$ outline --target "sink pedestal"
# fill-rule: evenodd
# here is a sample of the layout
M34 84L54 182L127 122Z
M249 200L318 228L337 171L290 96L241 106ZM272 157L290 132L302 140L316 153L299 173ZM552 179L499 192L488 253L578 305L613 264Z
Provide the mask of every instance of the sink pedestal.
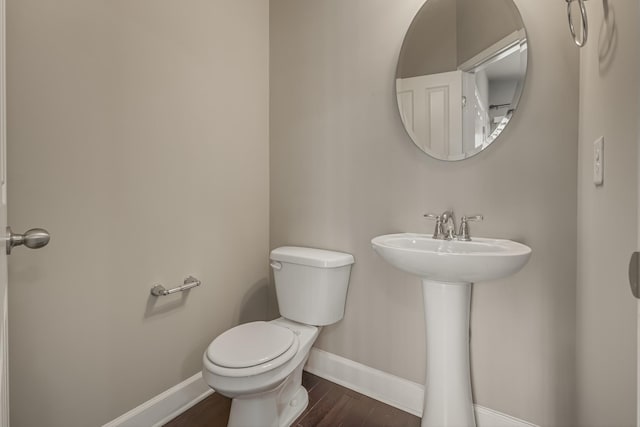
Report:
M471 388L469 352L469 323L471 292L471 283L447 283L423 279L422 283L423 289L426 329L426 376L422 422L421 427L476 427Z

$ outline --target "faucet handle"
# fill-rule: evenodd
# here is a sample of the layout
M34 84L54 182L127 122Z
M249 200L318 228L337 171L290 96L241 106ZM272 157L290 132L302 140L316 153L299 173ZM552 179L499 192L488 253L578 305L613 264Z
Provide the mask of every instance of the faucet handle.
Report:
M442 222L441 217L440 215L433 214L427 213L429 214L424 214L424 217L428 219L434 220L436 222L433 237L433 239L437 239L441 238L444 234L442 226Z
M481 221L484 219L483 215L466 215L461 218L460 227L458 235L458 240L467 241L471 241L469 230L468 221Z

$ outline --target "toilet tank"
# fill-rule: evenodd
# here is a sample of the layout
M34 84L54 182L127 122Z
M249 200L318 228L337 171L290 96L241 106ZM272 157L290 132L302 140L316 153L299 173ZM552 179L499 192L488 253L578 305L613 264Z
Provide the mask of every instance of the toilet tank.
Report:
M270 254L271 263L274 273L275 284L280 314L287 319L306 324L319 326L333 324L343 319L351 267L355 260L351 254L326 250L309 248L288 246L275 249Z

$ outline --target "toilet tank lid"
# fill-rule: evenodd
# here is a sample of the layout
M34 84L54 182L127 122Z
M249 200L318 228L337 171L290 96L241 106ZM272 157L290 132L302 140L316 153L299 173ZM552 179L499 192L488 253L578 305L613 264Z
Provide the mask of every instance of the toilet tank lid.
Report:
M351 254L327 250L311 248L287 246L273 249L270 256L271 260L315 267L328 268L335 268L349 265L354 263L354 258Z

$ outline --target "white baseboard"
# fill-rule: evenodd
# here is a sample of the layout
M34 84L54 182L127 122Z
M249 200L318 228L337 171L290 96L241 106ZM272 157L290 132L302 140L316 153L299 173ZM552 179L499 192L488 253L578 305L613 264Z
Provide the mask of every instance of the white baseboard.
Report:
M197 373L191 377L112 421L101 427L157 427L161 426L215 392L203 381L201 373Z
M424 392L423 385L378 370L316 348L312 348L305 370L316 375L417 416L421 418ZM474 405L477 427L537 427L536 425L478 405Z
M333 382L417 416L421 418L422 410L424 389L422 385L413 382L361 364L325 351L313 347L304 370Z
M424 389L422 385L361 364L319 349L312 348L305 370L316 375L370 397L420 417L422 412ZM159 427L166 423L215 392L203 381L201 372L193 376L101 427ZM538 427L533 424L478 405L474 405L477 427Z

